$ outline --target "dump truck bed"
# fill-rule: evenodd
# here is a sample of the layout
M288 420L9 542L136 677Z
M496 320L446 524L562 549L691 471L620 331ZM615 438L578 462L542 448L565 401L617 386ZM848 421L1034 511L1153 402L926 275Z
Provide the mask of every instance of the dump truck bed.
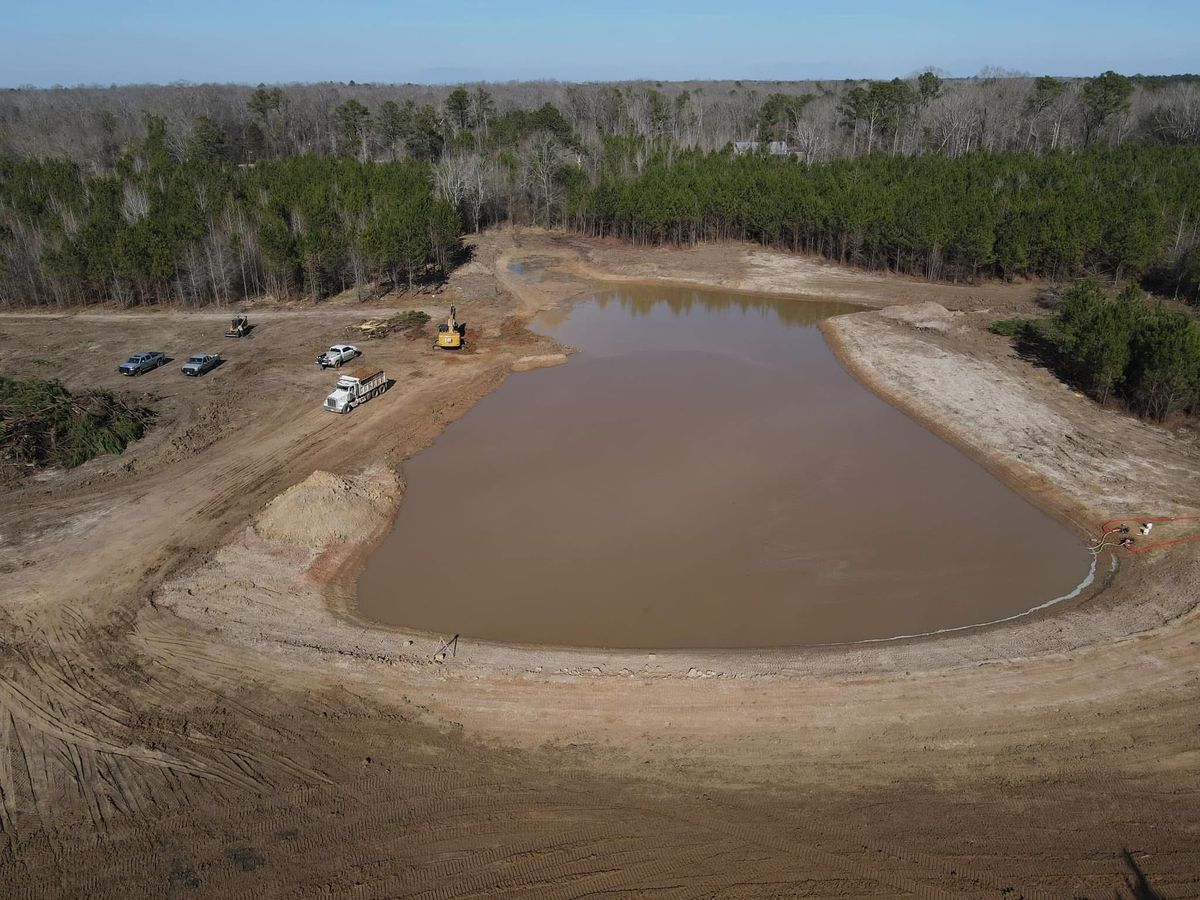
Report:
M360 368L352 371L343 373L339 379L351 379L356 382L365 384L383 375L383 371L374 369Z

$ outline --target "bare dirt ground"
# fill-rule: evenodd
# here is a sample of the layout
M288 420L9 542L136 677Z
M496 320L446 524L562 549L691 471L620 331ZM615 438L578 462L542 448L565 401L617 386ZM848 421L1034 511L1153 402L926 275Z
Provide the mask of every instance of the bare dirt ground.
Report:
M435 659L445 637L381 629L353 617L354 566L387 526L403 491L397 466L514 369L561 362L560 349L522 329L529 315L606 279L667 280L906 307L831 320L825 332L857 376L1084 532L1111 515L1193 513L1200 508L1197 439L1099 409L1014 354L985 324L1032 305L1032 286L942 286L852 272L812 260L735 245L658 251L525 231L487 233L441 295L304 306L250 305L254 336L237 343L220 337L226 312L85 313L67 316L0 315L0 374L59 374L72 388L93 383L150 394L161 416L151 435L119 456L30 480L0 496L0 885L12 896L754 896L1200 896L1200 544L1100 560L1097 590L1013 622L917 640L798 651L626 653L458 643L457 653ZM469 353L438 356L424 337L359 342L397 383L347 418L319 409L333 377L312 365L313 355L366 317L417 304L438 318L453 301L469 324ZM205 380L183 379L173 367L130 381L113 371L126 352L145 348L181 355L216 348L231 359ZM523 278L507 270L518 259L536 263Z

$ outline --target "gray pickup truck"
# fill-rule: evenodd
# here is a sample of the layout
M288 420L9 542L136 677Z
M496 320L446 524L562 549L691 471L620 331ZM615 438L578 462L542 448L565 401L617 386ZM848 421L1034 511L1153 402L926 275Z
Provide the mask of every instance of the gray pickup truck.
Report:
M190 376L201 376L213 369L221 363L221 358L219 354L196 354L191 356L181 367L183 374Z
M140 352L132 355L124 362L118 366L118 371L122 374L128 376L135 376L159 367L166 362L166 355L161 352Z

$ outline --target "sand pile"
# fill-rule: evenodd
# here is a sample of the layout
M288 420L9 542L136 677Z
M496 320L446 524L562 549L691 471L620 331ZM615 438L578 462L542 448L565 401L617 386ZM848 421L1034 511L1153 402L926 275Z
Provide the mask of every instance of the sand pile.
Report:
M551 367L567 363L567 357L565 353L523 356L512 363L512 371L517 372L529 371L533 369Z
M381 466L371 468L358 475L342 476L319 470L273 499L257 518L254 528L262 537L275 542L316 549L335 543L353 543L367 540L385 525L400 489L400 481L394 472Z
M888 307L879 312L882 317L907 324L918 329L936 331L944 333L949 331L953 325L955 318L962 314L949 311L938 303L927 301L921 303Z

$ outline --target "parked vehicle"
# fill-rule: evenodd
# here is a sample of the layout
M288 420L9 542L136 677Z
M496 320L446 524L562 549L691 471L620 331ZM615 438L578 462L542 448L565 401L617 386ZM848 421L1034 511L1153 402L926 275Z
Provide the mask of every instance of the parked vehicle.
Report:
M189 376L202 376L214 368L221 363L221 358L219 354L194 354L186 361L181 368L182 373Z
M316 361L319 367L323 369L330 367L339 367L361 355L360 351L353 345L344 344L331 346L329 350L318 356Z
M249 332L250 328L247 316L240 315L232 318L230 326L225 332L226 337L240 338L244 336Z
M123 363L118 366L118 370L122 375L135 376L154 369L166 363L166 355L161 352L140 352L132 355Z
M333 391L329 394L324 403L326 409L342 414L346 414L359 405L374 397L385 390L387 386L387 378L382 370L361 369L340 376Z

